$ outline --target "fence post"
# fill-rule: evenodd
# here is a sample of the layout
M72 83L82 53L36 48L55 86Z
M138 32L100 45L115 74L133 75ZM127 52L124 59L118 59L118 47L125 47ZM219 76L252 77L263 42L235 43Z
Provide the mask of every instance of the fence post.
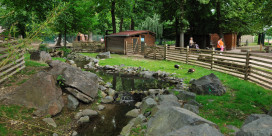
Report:
M165 44L164 47L164 60L166 60L167 47L169 45Z
M153 56L156 61L156 44L153 49L153 52L154 56Z
M213 69L214 60L215 48L213 46L212 50L211 59L211 69Z
M144 47L144 58L146 58L146 54L147 46L145 42Z
M245 71L244 80L248 80L248 76L250 73L249 67L250 53L251 52L247 51L246 58Z
M186 64L188 64L189 54L189 49L190 51L189 46L187 46L186 53Z
M125 43L125 55L127 55L127 40Z

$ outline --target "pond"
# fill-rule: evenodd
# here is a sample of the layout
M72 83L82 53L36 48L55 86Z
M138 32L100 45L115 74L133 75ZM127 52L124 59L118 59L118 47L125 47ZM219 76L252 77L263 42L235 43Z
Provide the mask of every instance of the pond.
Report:
M173 86L171 84L155 79L146 79L139 77L128 76L124 76L117 74L108 74L104 72L100 71L101 72L95 72L98 76L102 78L104 82L109 82L112 84L112 88L118 92L124 94L120 101L130 101L127 103L119 103L115 102L114 104L103 104L107 107L101 111L98 117L94 117L90 119L90 123L86 123L79 126L77 132L82 136L118 136L124 126L126 126L131 118L125 116L126 113L134 108L134 104L139 101L142 101L143 95L139 95L131 94L130 91L147 91L150 89L160 89L169 87Z

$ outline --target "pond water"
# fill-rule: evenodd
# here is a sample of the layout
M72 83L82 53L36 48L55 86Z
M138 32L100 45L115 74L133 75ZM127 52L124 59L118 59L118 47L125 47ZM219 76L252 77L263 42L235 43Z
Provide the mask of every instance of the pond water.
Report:
M100 112L99 116L90 119L90 123L87 123L80 125L77 131L78 132L80 136L118 136L120 133L123 127L128 123L131 118L126 117L125 114L129 111L133 109L136 102L141 100L144 96L140 95L136 95L130 96L130 91L146 91L150 89L157 89L166 88L171 86L172 85L159 80L153 79L147 79L136 77L127 77L119 75L113 74L107 74L103 72L96 72L97 75L102 78L105 82L109 82L112 84L112 88L118 92L122 92L123 96L120 101L124 100L125 101L129 101L129 103L125 103L105 104L106 108Z

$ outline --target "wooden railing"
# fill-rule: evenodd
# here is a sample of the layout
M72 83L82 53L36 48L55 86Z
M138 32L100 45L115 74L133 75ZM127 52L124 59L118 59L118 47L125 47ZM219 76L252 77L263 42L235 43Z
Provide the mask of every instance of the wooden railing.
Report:
M166 60L184 63L203 67L209 69L225 73L256 83L264 87L272 90L272 56L267 56L259 55L249 52L238 53L232 52L225 52L227 51L222 52L213 50L195 49L184 48L178 47L168 46L144 46L144 53L145 58L160 60Z
M17 42L12 42L14 43L9 43L1 44L0 47L0 84L7 79L15 74L21 70L25 68L24 53L24 52L19 46L18 48Z
M74 52L90 52L88 53L98 52L105 51L105 44L101 42L79 42L75 41L74 43L73 41L73 48L72 48Z

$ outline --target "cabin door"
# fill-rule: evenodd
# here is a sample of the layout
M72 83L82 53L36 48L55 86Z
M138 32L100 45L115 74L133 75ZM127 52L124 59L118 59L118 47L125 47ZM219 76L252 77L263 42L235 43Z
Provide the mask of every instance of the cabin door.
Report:
M136 53L138 52L138 38L133 38L133 52Z

